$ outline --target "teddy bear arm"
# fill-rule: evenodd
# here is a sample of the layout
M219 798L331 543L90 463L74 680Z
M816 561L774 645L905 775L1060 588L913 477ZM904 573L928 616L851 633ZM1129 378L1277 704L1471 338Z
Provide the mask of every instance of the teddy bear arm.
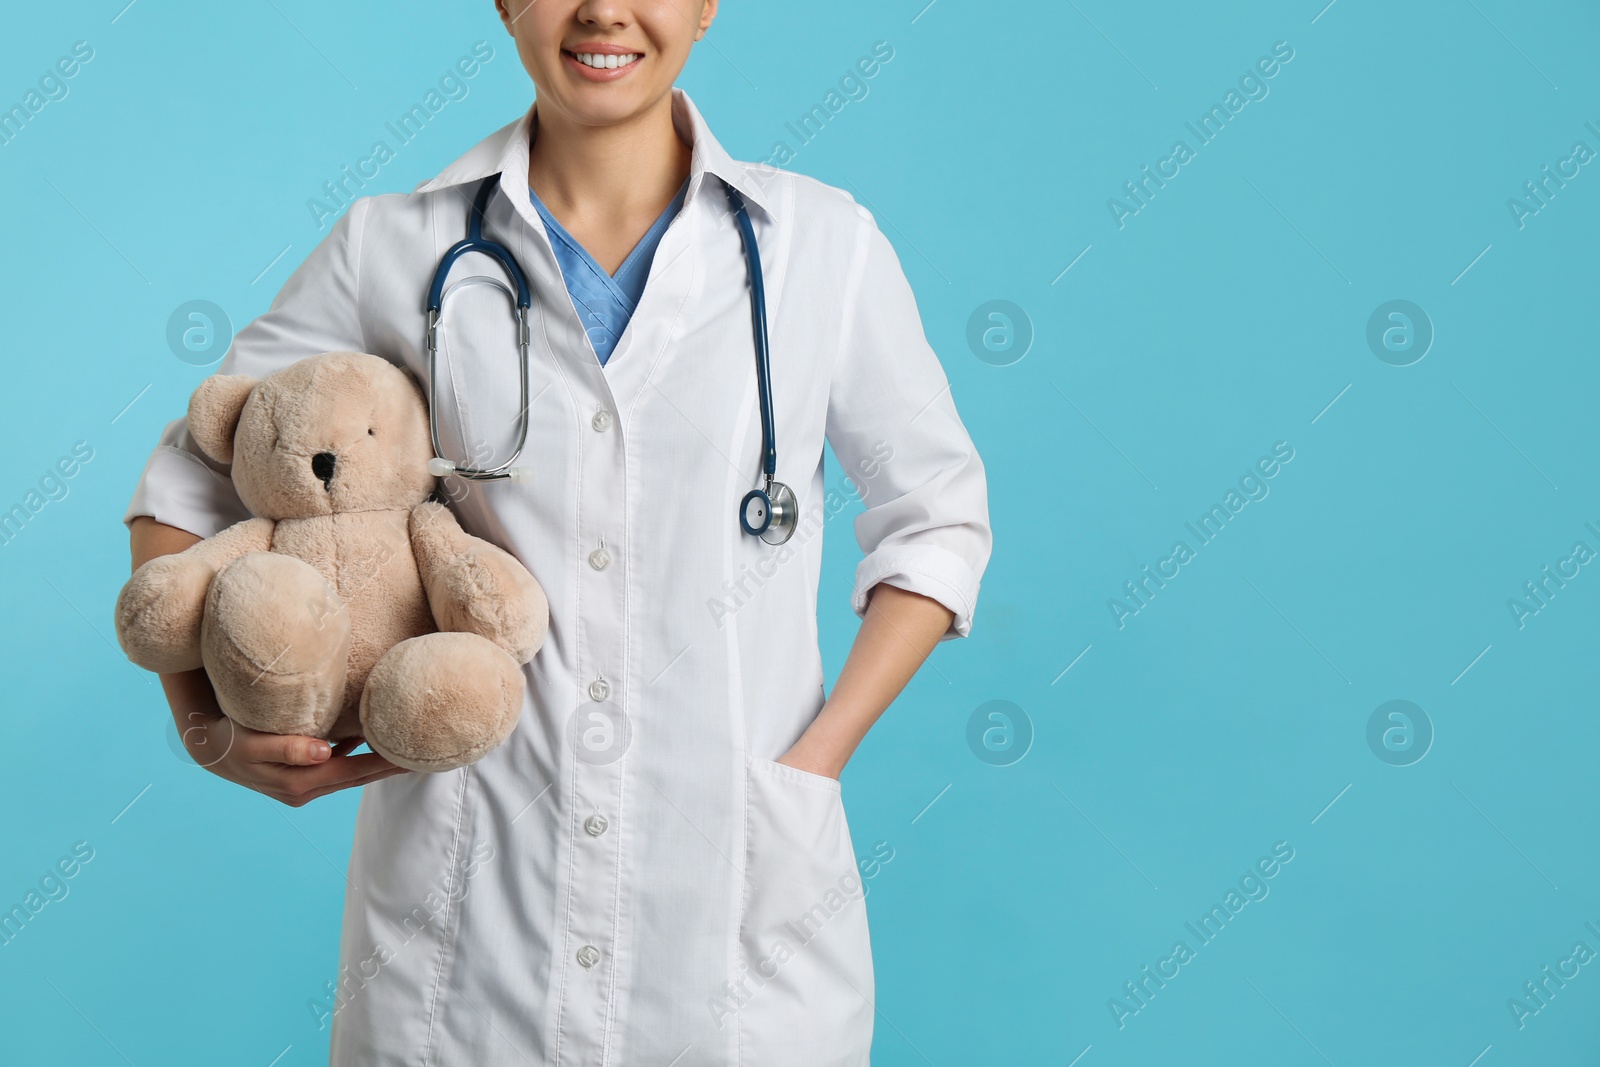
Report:
M163 675L202 667L200 637L204 603L213 578L222 567L246 553L270 549L275 525L270 519L252 518L234 525L179 552L149 559L134 572L117 597L115 627L120 645L134 664Z
M412 512L411 534L418 567L436 625L443 631L476 633L496 643L520 663L528 663L541 646L548 627L548 604L541 586L521 562L497 546L464 532L451 511L437 503L425 503Z
M192 554L195 559L211 567L213 571L219 570L226 564L250 551L266 551L271 549L276 524L272 519L252 518L236 523L214 536L198 542L178 555L185 556Z

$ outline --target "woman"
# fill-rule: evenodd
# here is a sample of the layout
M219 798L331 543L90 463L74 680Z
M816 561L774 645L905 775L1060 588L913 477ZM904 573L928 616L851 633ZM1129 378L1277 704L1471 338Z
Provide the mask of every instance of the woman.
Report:
M335 1064L845 1065L868 1062L875 996L865 911L837 778L862 737L940 640L967 634L990 542L983 467L959 419L895 254L873 220L844 193L805 178L731 161L674 80L716 14L717 0L496 0L537 92L537 105L413 192L358 199L286 284L269 311L240 332L219 371L259 376L326 349L375 352L426 380L423 296L441 255L466 233L473 194L493 181L483 234L511 247L534 287L527 482L442 480L465 528L512 551L534 572L551 602L550 637L526 672L529 694L517 731L477 765L442 775L404 773L375 754L235 729L219 716L203 670L162 680L189 751L219 775L292 804L361 784L332 1033ZM519 414L518 358L502 300L477 285L452 302L435 403L449 457L501 463ZM246 517L225 473L197 452L181 418L169 425L128 510L135 566ZM825 511L822 454L826 439L865 498L853 607L864 620L833 693L825 698L815 613ZM740 531L739 499L760 482L761 458L749 276L728 187L747 204L765 275L778 479L796 487L800 527L781 548Z

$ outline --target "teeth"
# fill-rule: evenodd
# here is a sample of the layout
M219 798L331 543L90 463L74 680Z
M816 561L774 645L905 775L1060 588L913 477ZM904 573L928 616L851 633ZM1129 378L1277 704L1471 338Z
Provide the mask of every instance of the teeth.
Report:
M585 65L598 69L613 69L629 65L641 58L641 54L633 53L620 55L612 54L599 54L575 53L576 58Z

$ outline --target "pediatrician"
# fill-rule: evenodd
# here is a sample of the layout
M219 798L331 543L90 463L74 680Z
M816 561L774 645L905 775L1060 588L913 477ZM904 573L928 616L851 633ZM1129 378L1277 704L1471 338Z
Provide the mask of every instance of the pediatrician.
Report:
M859 741L940 640L967 635L991 546L984 468L961 422L895 252L869 214L844 193L807 178L731 160L674 79L716 15L717 0L496 0L537 92L537 105L411 193L359 198L287 282L269 311L240 331L219 372L261 377L323 350L371 351L411 371L428 390L436 423L442 491L468 531L509 549L535 574L550 600L550 637L526 671L528 698L517 730L478 764L446 774L404 773L375 754L235 729L220 716L203 670L162 679L190 752L216 773L291 804L364 784L348 875L332 1053L334 1064L828 1067L867 1064L874 1018L873 971L862 888L837 778ZM248 517L222 467L202 456L178 418L152 454L127 513L136 565ZM825 695L815 620L825 519L824 442L864 494L852 605L864 620L833 692ZM491 252L464 252L446 279L496 278L446 291L430 376L428 295L442 258L468 234L482 193L481 238L503 247L528 283L526 406L513 277ZM792 489L796 521L783 529L782 486ZM511 465L519 478L464 478Z

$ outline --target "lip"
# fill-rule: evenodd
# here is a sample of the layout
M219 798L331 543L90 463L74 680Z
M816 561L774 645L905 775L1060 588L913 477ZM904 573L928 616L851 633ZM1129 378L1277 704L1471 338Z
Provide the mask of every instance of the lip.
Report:
M592 41L594 42L583 42L570 46L564 46L563 50L568 52L590 54L615 54L619 55L637 53L643 54L644 50L609 42Z
M626 76L645 62L647 54L644 50L607 42L586 42L561 49L563 63L571 70L588 80L598 82L612 81ZM641 58L628 66L603 70L590 67L576 59L576 53L616 55L639 54Z

